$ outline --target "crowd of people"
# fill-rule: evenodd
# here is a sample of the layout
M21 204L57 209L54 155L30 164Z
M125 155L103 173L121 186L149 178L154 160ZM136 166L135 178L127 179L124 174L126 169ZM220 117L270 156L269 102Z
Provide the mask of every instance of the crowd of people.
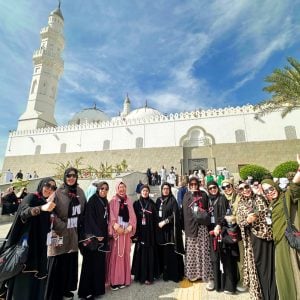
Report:
M94 183L88 199L78 184L78 170L72 167L65 170L63 184L57 188L54 178L46 178L41 180L35 193L28 194L20 204L13 224L3 248L7 248L27 236L29 248L29 252L25 270L2 284L6 289L6 299L42 299L49 300L72 299L77 287L79 299L97 299L103 295L107 286L114 291L128 287L133 279L141 284L150 285L159 279L178 282L185 278L192 282L199 280L206 282L206 290L232 294L249 290L251 299L300 299L300 263L299 250L291 248L285 236L286 218L283 212L285 202L292 222L299 229L300 197L300 167L288 186L280 187L271 179L265 179L260 182L240 182L236 185L229 179L224 177L219 183L214 177L203 181L195 173L188 177L187 186L183 183L180 198L173 195L171 182L161 180L161 195L156 199L150 199L150 185L140 182L138 193L139 197L134 203L127 193L127 188L124 182L117 182L113 199L107 199L109 184L104 181ZM80 277L78 285L78 256L80 250L83 258ZM134 246L132 265L130 257L132 242ZM300 166L300 155L296 158Z

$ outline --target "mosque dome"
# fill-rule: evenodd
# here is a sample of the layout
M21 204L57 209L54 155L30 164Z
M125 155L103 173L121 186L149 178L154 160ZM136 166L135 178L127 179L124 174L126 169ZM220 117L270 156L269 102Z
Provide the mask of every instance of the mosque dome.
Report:
M92 108L83 109L82 111L81 111L75 114L72 118L68 123L69 125L73 124L77 124L97 122L99 123L103 121L107 121L111 119L102 111L96 107L96 105Z
M161 116L163 115L157 110L146 106L146 107L139 108L132 111L126 116L126 119L148 119L152 117Z

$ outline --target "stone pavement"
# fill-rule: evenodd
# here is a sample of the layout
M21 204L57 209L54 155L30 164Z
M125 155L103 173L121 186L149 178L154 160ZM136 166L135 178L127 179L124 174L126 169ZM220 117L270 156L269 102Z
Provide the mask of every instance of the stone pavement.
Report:
M165 282L163 280L159 280L148 286L133 282L131 286L117 291L112 291L108 289L103 299L114 300L122 299L131 300L150 300L154 299L175 300L197 300L201 299L218 300L250 300L250 296L249 293L241 293L231 296L223 293L209 292L205 289L206 284L202 282L198 282L192 283L187 280L183 280L181 283ZM2 222L5 220L1 220L2 216L0 216L0 238L4 238L6 235L11 225L11 222ZM78 262L81 267L81 255ZM73 299L78 300L77 296Z

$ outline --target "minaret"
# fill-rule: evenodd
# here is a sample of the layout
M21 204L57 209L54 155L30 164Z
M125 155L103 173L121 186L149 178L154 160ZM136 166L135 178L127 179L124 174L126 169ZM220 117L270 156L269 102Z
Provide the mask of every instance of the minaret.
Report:
M59 2L58 8L51 12L48 19L48 26L41 29L40 33L41 39L41 43L40 48L33 53L33 73L26 111L19 118L17 130L26 130L47 127L53 127L58 125L54 117L57 89L59 80L64 68L64 63L61 57L61 54L64 48L64 38L63 34L64 20L60 7L60 0Z
M122 117L125 117L130 113L131 109L131 104L130 100L128 96L128 93L124 101L123 108L123 112L121 114Z

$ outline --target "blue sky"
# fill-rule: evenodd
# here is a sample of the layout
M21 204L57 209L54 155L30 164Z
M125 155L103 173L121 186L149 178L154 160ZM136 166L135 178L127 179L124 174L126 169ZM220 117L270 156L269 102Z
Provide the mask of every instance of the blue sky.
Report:
M199 108L235 106L259 102L269 96L261 90L265 86L264 78L276 68L282 68L287 64L286 57L291 56L299 59L300 37L300 6L298 0L185 0L139 0L62 0L61 8L65 21L65 49L63 55L65 69L59 84L55 117L59 124L64 124L77 112L94 104L111 116L115 116L122 110L123 100L128 92L133 108L144 106L146 99L149 106L157 109L164 113L193 110ZM39 32L42 27L47 26L48 14L59 5L56 0L24 0L6 1L2 0L0 6L0 88L1 94L0 109L1 113L0 130L0 167L4 156L9 130L16 129L19 116L25 111L32 73L32 53L41 46Z

